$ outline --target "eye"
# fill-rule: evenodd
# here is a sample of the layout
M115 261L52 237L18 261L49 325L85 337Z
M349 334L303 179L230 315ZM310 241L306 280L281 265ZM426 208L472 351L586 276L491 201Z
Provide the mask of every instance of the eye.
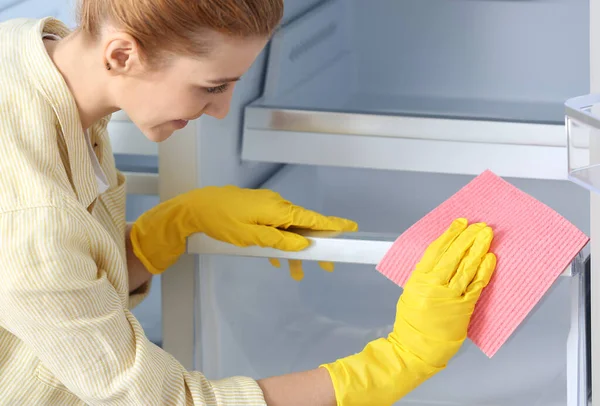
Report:
M215 87L205 88L205 91L208 93L215 94L222 93L228 90L229 86L229 84L228 83Z

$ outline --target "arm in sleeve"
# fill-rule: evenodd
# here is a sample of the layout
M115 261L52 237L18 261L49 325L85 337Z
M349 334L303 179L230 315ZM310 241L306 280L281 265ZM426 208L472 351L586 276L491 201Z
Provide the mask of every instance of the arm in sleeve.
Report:
M218 381L209 381L199 372L188 372L173 357L147 340L141 327L109 280L106 272L98 268L90 254L91 240L77 213L66 213L62 208L42 207L0 214L0 318L1 325L25 342L61 382L84 402L91 405L229 405L265 405L264 397L256 381L241 376Z
M150 278L135 290L131 292L130 291L128 308L132 310L145 300L149 294L152 286L152 275L150 274ZM130 231L133 223L127 223L125 233L126 246L127 264L128 267L143 267L143 264L136 258L131 244ZM131 270L128 269L128 274L131 274Z

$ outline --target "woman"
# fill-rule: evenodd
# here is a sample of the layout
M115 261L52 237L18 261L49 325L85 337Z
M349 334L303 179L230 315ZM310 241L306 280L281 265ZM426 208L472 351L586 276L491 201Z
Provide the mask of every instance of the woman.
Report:
M227 113L234 84L262 50L282 16L282 0L171 0L82 0L79 28L71 34L61 22L51 19L10 21L0 24L0 144L4 155L0 163L0 281L0 403L36 405L389 405L442 369L464 341L471 313L495 266L495 257L488 251L493 232L484 224L467 225L466 219L458 219L427 249L398 302L393 333L368 344L362 352L306 372L259 380L241 377L209 382L200 372L188 372L171 356L149 342L130 310L146 296L151 276L167 269L185 249L185 238L199 231L232 244L268 246L284 250L302 250L308 241L287 229L294 227L340 231L357 229L350 220L326 217L291 204L273 192L224 187L211 187L194 190L163 203L141 216L131 230L126 229L124 178L116 171L106 130L109 114L122 108L149 139L159 142L204 113L222 119Z

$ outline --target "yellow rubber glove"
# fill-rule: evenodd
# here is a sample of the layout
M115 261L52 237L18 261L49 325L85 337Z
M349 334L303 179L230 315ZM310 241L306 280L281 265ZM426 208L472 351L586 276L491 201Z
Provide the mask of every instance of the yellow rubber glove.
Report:
M294 280L299 281L303 279L304 273L302 265L302 261L298 260L288 260L290 275ZM318 264L320 268L330 273L334 271L334 264L331 262L327 262L319 261ZM268 259L273 267L280 268L281 264L279 260L275 258ZM331 237L335 237L341 233L338 231L331 231L323 234Z
M263 189L243 189L235 186L211 187L196 189L159 204L139 217L132 227L131 240L135 254L151 273L159 274L173 264L186 249L186 239L193 233L201 232L215 239L243 247L255 245L263 247L269 247L285 251L299 251L309 246L309 241L304 237L287 229L305 229L325 231L357 231L357 224L352 221L335 217L327 217L313 211L294 205L275 192Z
M429 246L404 287L404 291L397 304L396 317L393 332L388 336L371 342L359 353L322 366L328 370L332 379L338 406L376 405L381 406L392 405L433 375L442 370L459 349L466 337L471 315L483 289L489 282L496 265L496 257L488 252L493 236L492 230L483 223L474 224L467 227L467 220L459 219L454 221L447 231Z
M304 273L302 265L302 261L298 260L288 260L290 275L294 280L299 281L303 279ZM319 266L324 270L328 272L334 272L334 264L330 262L318 262ZM271 265L277 268L281 267L280 261L276 258L272 258L268 260L270 261Z

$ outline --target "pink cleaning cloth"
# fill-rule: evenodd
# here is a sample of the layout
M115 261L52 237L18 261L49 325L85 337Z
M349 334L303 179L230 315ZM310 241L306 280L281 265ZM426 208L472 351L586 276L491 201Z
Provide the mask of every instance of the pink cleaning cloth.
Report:
M497 256L497 266L489 285L484 290L477 304L469 326L468 337L490 358L497 352L589 240L587 236L555 211L505 181L490 171L486 171L477 177L454 195L412 226L398 238L379 264L376 269L398 285L403 286L428 246L445 231L455 218L465 218L471 223L484 222L491 226L494 232L494 239L489 250Z

